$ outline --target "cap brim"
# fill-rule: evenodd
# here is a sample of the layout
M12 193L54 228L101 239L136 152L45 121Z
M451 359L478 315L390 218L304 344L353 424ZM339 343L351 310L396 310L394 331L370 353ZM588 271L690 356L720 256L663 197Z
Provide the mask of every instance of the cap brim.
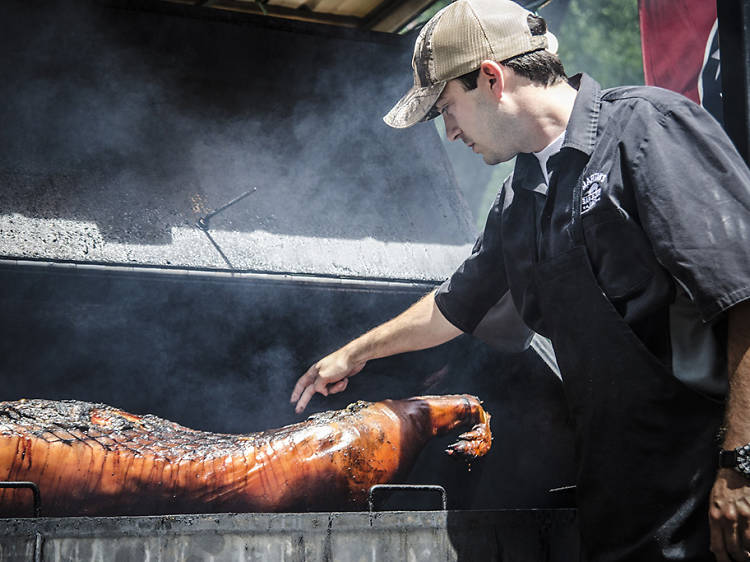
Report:
M440 83L424 87L420 87L414 86L401 98L383 119L389 126L396 128L407 128L421 121L425 121L436 116L429 113L445 87L446 82L438 82Z

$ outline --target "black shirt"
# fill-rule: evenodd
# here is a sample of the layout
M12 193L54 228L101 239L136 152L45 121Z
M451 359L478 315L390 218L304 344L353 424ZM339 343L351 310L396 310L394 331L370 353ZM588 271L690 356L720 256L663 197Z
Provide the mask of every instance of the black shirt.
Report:
M470 256L436 292L436 303L444 316L461 330L473 334L499 301L507 304L509 291L515 310L527 326L544 335L544 321L537 307L537 296L529 274L532 264L554 256L568 235L566 218L573 204L580 204L586 247L600 287L645 345L668 366L686 365L685 357L674 359L675 334L682 338L677 345L689 354L695 325L713 331L721 312L750 296L750 172L719 124L699 106L677 94L654 87L620 87L602 91L592 78L585 75L571 79L578 93L560 152L548 161L553 177L547 187L535 155L519 153L513 175L505 182L490 211L484 230ZM582 183L582 202L558 200L556 183L577 181ZM722 370L724 346L710 341L706 346L715 357L700 369ZM686 320L694 326L674 325Z

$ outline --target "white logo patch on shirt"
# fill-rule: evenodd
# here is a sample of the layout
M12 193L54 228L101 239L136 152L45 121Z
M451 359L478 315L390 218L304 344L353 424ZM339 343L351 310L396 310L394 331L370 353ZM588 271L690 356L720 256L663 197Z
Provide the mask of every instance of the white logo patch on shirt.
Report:
M585 213L595 206L601 198L602 189L607 180L607 175L603 173L594 173L583 181L581 193L581 214Z

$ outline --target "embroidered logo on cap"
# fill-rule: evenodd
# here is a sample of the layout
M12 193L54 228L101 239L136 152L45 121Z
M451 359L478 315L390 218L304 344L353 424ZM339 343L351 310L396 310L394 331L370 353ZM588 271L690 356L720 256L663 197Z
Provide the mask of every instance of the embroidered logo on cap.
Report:
M601 198L602 187L606 184L607 175L603 173L594 173L584 180L581 191L581 214L585 213L595 206Z

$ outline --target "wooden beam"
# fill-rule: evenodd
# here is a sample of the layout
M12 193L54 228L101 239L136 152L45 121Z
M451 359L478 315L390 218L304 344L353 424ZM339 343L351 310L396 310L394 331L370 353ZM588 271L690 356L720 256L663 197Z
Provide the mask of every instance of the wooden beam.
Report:
M437 0L414 0L398 1L392 0L385 2L370 15L368 15L362 25L367 29L384 32L395 33L415 17L430 6Z
M269 17L275 17L330 25L334 25L346 27L361 27L361 18L322 13L317 13L304 8L294 9L275 6L269 4L265 4L265 9ZM238 0L214 0L210 3L212 8L236 11L247 13L264 15L262 10L254 1Z
M292 9L265 4L266 15L257 3L252 0L165 0L172 3L195 5L222 10L279 18L352 28L362 28L362 18L355 17L313 12L308 9Z

